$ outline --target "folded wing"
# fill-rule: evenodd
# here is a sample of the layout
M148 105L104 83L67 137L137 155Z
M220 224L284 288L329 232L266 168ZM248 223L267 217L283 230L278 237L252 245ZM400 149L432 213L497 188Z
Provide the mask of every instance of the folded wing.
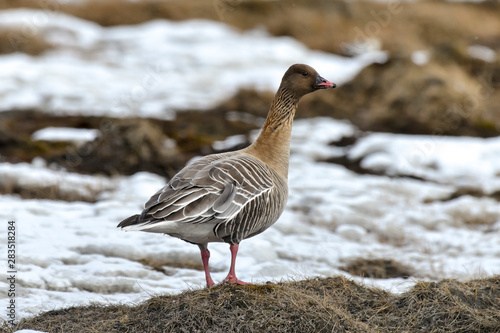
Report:
M220 223L225 223L235 218L248 203L268 193L274 187L273 172L269 167L253 156L246 154L231 155L227 154L218 154L202 158L188 165L182 170L163 188L151 197L141 215L132 220L128 219L121 223L128 221L125 226L132 225L149 227L153 224L174 223L182 223L194 224L207 223L216 225Z

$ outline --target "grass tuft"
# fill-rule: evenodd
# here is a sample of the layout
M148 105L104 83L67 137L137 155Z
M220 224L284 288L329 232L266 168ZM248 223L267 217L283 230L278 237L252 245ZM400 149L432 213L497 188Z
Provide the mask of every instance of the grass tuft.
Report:
M393 294L378 288L362 285L342 276L271 284L239 286L220 286L209 289L189 290L177 295L158 296L136 305L93 305L49 311L32 318L22 320L14 327L3 326L3 331L8 332L23 329L34 329L52 332L288 332L497 332L500 327L500 276L462 282L447 280L436 282L418 281L414 287L402 294Z

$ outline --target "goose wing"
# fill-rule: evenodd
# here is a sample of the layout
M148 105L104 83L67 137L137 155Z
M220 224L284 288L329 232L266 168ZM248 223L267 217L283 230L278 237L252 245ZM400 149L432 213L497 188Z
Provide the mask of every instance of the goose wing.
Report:
M248 154L238 154L226 156L219 154L202 158L187 166L171 179L169 183L150 198L140 216L136 219L134 224L141 224L146 227L152 224L178 222L194 224L201 223L211 223L215 224L231 220L250 202L268 192L274 187L273 171L266 165L258 159Z

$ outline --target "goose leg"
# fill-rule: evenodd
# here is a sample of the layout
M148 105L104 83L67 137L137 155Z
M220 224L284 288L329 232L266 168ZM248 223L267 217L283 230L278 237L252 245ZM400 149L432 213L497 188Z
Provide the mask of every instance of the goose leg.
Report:
M205 247L200 246L202 260L204 268L207 285L208 289L209 288L215 285L215 284L212 279L210 274L209 263L210 254L209 250Z
M236 278L235 269L235 263L238 250L239 246L238 244L232 244L230 245L231 257L231 264L229 272L227 276L223 281L221 284L235 284L244 285L249 284L251 283L244 282Z

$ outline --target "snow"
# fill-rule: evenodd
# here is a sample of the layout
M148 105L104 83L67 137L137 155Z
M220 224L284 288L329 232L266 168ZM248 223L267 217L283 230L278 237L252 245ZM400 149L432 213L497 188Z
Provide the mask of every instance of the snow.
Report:
M290 194L287 208L278 222L263 234L242 242L237 263L238 277L254 282L279 281L291 278L345 274L340 268L348 261L359 257L393 259L414 269L419 278L434 279L449 277L462 279L497 274L500 270L500 245L497 234L500 229L500 208L496 200L486 197L461 196L453 200L446 200L461 184L462 170L457 154L443 154L441 149L429 150L427 158L443 166L442 177L438 177L435 170L417 169L426 180L356 174L339 165L315 162L317 158L342 154L328 142L359 131L348 123L325 118L295 121L292 137L292 153L289 178ZM176 267L182 263L200 263L198 247L171 237L140 232L124 232L116 228L117 223L130 215L140 212L144 203L167 180L153 174L139 173L129 177L116 177L103 181L102 177L77 175L50 170L40 165L2 163L2 179L21 179L23 175L48 179L53 175L55 186L65 186L74 177L72 188L94 188L101 192L96 203L22 199L14 195L0 196L0 218L5 221L16 221L18 245L18 300L20 316L27 316L41 311L93 301L104 303L138 302L153 295L203 287L204 276L202 271ZM392 135L384 141L398 166L397 156L406 156L408 144L433 140L445 142L447 151L458 151L471 166L491 164L492 170L500 164L488 156L494 156L499 140L470 138L437 138L421 136L412 143L406 135ZM229 250L226 244L210 244L212 269L214 280L223 280L229 267ZM376 142L384 134L373 133L360 140L352 147L344 148L343 154L369 157L372 151L367 142ZM397 292L407 289L414 282L402 279L380 280L363 279L365 283L374 284ZM167 274L155 271L140 263L141 258L174 264L165 267ZM488 178L493 185L498 179L498 174L478 171L478 186ZM0 290L5 291L6 283L1 281ZM306 135L313 128L317 129L312 135ZM56 181L64 174L64 181Z
M376 133L360 140L356 147L349 152L349 158L354 159L361 159L361 165L366 168L392 175L409 175L419 177L443 184L453 184L459 187L477 189L487 194L493 193L500 190L500 138L482 139L478 138L458 137L406 135L398 135L386 133Z
M83 143L88 141L92 141L97 138L100 134L100 130L90 129L82 129L59 127L47 127L37 131L32 134L32 140L37 141L66 141L78 143Z
M414 279L468 278L489 276L500 272L500 207L495 199L485 196L452 196L462 188L473 188L486 195L496 193L500 186L500 139L364 133L348 122L324 118L296 120L292 133L288 206L279 221L265 232L241 243L236 267L239 278L258 283L318 276L349 275L340 268L355 258L391 259L411 267L417 274ZM306 62L313 65L325 77L337 83L345 82L363 67L374 61L384 61L385 53L371 52L350 59L311 50L292 38L272 37L262 31L240 32L220 23L198 20L181 22L155 21L139 25L107 28L58 13L48 20L29 21L41 12L24 9L0 12L0 25L12 27L38 21L37 30L58 47L37 57L15 54L0 56L0 104L3 110L33 108L57 114L111 115L167 118L185 109L209 107L233 94L239 87L256 85L260 89L275 89L285 70L291 63ZM167 180L144 171L131 176L108 177L76 174L51 168L38 158L31 163L0 163L0 180L3 186L34 188L41 185L58 189L62 192L95 197L96 202L23 199L17 195L0 195L0 221L16 221L17 319L48 310L92 302L109 303L136 303L158 294L173 293L204 286L204 272L181 266L201 263L198 247L172 237L142 232L123 232L115 227L121 220L142 210L144 204ZM210 244L213 279L220 282L227 273L230 255L227 244ZM415 280L353 278L358 281L379 286L398 292L411 287ZM340 165L318 161L344 156L381 175L357 174ZM339 147L329 144L349 136L361 137L353 146ZM216 144L219 150L245 141L243 136L236 136ZM165 263L164 273L150 269L143 260ZM0 299L7 301L7 282L0 279ZM7 239L7 228L0 228L0 239ZM82 139L81 133L72 132L73 138ZM53 129L45 131L55 136Z
M497 53L492 49L488 47L480 45L472 45L468 47L468 52L471 57L479 59L491 63L496 61L497 57Z
M236 146L244 143L248 140L247 139L246 135L236 135L229 137L224 140L221 141L217 141L213 142L212 146L215 150L222 151Z
M428 51L426 50L418 50L411 53L411 60L417 65L422 66L428 63L430 58L430 55Z
M354 58L345 58L323 52L310 50L298 41L288 37L273 37L263 30L241 32L222 23L203 20L193 20L178 22L156 20L133 26L105 27L60 13L50 13L50 18L44 11L25 9L0 11L0 29L20 29L19 38L29 40L36 32L56 47L37 57L15 54L2 56L0 63L0 96L3 96L0 110L32 109L61 114L107 115L121 117L154 117L168 119L175 116L175 111L189 109L207 109L226 99L243 87L253 87L263 90L276 90L285 70L293 63L306 62L316 68L323 68L321 73L325 78L332 77L338 78L335 83L340 84L350 79L369 63L386 61L388 55L381 51L369 52Z
M61 170L53 170L46 168L45 162L40 158L35 158L31 164L25 163L19 163L15 164L7 163L0 163L0 185L6 187L23 188L52 187L56 188L67 195L72 194L76 197L85 198L92 198L105 190L113 187L114 181L102 176L91 176L65 172Z

